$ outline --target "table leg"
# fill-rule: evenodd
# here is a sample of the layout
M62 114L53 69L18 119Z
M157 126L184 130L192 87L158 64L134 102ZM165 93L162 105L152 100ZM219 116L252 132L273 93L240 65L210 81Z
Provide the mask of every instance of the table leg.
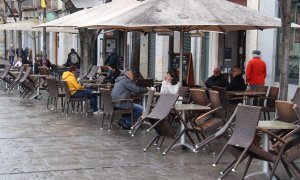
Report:
M270 175L269 165L267 161L263 161L262 167L262 171L256 172L248 175L244 178L246 179L250 177L261 175L266 175L264 176L269 177ZM263 134L262 136L263 140L263 149L266 151L270 150L269 149L269 138L267 134ZM272 178L272 180L276 180L277 179L274 175Z
M143 95L142 98L142 102L143 112L146 108L146 95Z
M185 134L183 134L180 138L180 142L174 145L172 148L179 147L177 146L185 147L193 151L194 152L199 152L195 150L195 147L187 143L186 144L185 138ZM183 123L181 121L180 124L180 129L181 133L183 131L185 127ZM182 111L182 119L184 120L186 119L185 115L185 111Z

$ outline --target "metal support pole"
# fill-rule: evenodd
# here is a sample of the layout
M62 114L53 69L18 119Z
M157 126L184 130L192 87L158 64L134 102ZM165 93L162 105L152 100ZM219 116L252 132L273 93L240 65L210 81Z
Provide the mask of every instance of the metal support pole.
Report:
M46 65L46 55L47 57L46 50L47 50L46 47L46 41L47 37L46 39L47 36L46 31L46 27L43 27L43 65ZM46 8L44 8L43 11L43 20L45 24L46 22Z
M182 66L183 60L183 56L184 40L184 32L182 31L180 31L180 57L179 68L180 66L179 73L179 81L181 86L182 86L183 78L183 64Z

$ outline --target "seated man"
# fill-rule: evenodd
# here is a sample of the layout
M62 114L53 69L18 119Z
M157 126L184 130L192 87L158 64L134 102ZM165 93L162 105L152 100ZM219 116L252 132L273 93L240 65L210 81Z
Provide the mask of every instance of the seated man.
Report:
M112 90L112 98L113 100L124 99L130 99L131 97L131 93L144 93L148 91L148 89L146 88L136 86L132 80L133 80L133 75L132 71L128 70L127 70L118 77L115 82L116 82ZM131 124L131 115L129 114L126 114L122 115L122 119L119 120L118 123L120 126L127 130L130 130ZM137 104L133 104L133 120L136 121L142 114L143 108L142 106ZM126 103L122 103L118 104L115 104L115 108L118 109L128 109L130 108L130 104Z
M212 86L225 87L229 84L227 79L221 74L221 69L218 67L217 66L214 70L214 74L210 77L209 77L205 83L207 88L211 88Z
M104 84L108 83L115 84L115 81L118 76L119 78L119 76L121 73L117 66L117 64L113 63L109 65L109 75L104 79L102 83Z
M95 114L98 114L97 100L97 96L92 93L92 90L88 89L86 89L78 83L76 76L76 67L72 66L71 68L70 66L70 70L63 73L62 78L63 81L67 81L68 87L70 91L71 97L78 98L87 96L90 100L90 106L93 110L94 115Z
M238 68L233 68L231 74L232 72L232 79L230 83L230 84L227 85L226 90L231 91L242 91L246 90L246 86L245 81L241 73L241 70Z

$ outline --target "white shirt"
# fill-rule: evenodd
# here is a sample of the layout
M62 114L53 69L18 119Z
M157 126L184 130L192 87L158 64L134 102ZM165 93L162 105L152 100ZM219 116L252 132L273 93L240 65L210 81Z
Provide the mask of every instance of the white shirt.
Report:
M161 89L160 93L166 93L177 94L178 92L179 87L179 83L178 83L174 85L172 85L169 81L163 80L162 83Z
M17 61L14 66L17 67L21 67L22 66L22 62L21 61Z

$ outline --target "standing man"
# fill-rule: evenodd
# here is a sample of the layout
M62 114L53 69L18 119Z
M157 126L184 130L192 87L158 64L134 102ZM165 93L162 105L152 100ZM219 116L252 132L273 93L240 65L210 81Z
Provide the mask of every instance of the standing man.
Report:
M13 65L14 61L15 53L14 45L12 44L11 43L10 48L8 52L9 56L9 64L12 65Z
M265 84L266 72L266 65L265 63L260 57L261 52L259 50L255 50L252 52L253 58L248 62L246 70L246 80L249 84L251 88L251 89L255 89L257 85L263 85Z
M225 87L229 84L227 78L223 77L222 73L221 72L221 68L217 67L216 67L213 72L213 75L207 79L207 82L206 80L205 84L207 88L211 88L212 86Z
M131 70L127 70L122 74L115 80L115 84L112 90L112 100L125 99L131 99L131 93L144 93L148 91L148 89L147 88L139 87L133 83L133 73ZM130 130L132 122L131 121L131 114L123 114L121 119L118 121L118 125L127 130ZM142 106L137 104L133 104L133 120L136 121L142 114L143 108ZM119 103L121 104L116 104L115 103L114 108L119 109L129 109L131 105L132 104L126 103Z

